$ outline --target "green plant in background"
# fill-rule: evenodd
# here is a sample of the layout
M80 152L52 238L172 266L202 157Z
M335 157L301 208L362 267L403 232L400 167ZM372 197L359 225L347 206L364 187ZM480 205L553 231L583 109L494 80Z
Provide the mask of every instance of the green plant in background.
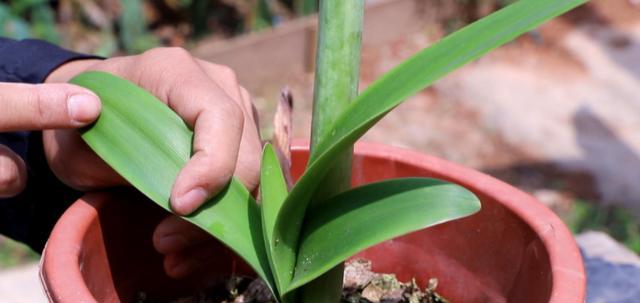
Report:
M294 4L295 10L298 15L308 15L317 12L318 8L318 0L295 0Z
M274 149L269 145L265 146L261 170L261 204L257 203L244 186L235 179L217 196L209 201L195 213L185 218L220 240L242 257L269 286L281 302L336 302L342 275L335 267L357 252L385 240L433 225L469 215L479 210L479 201L471 192L454 184L426 178L391 179L349 190L347 184L350 151L357 140L387 113L404 100L454 70L550 19L586 2L586 0L521 0L443 39L429 48L421 51L380 78L356 97L360 37L362 25L363 1L323 0L320 6L320 40L318 54L318 78L316 82L312 146L308 167L289 193ZM162 207L169 210L169 196L172 185L180 169L189 160L193 134L179 117L152 95L129 82L105 73L89 72L76 76L71 82L92 89L103 100L103 111L96 123L83 131L83 138L93 150L134 186ZM324 283L315 283L320 278Z
M269 5L270 0L257 0L253 10L253 18L251 26L251 30L261 30L272 26L274 15Z
M122 6L121 13L118 19L118 24L121 30L120 33L120 40L125 51L129 53L140 53L147 49L155 47L159 45L158 39L147 31L147 24L143 17L142 1L134 0L120 0Z
M146 49L164 44L170 44L163 35L155 31L162 26L174 27L173 35L185 35L184 38L197 39L213 34L230 36L251 30L259 30L276 25L282 20L290 19L298 15L307 15L317 11L317 0L240 0L236 1L214 0L169 0L151 1L137 0L105 1L73 1L16 0L0 2L0 36L16 39L37 38L58 44L62 42L66 47L74 48L76 42L84 43L95 38L98 42L92 49L86 49L86 44L81 47L82 51L91 51L97 55L110 56L116 53L138 53ZM148 15L156 15L158 19L150 20ZM65 16L56 20L58 12ZM182 31L176 30L186 26L187 30Z
M25 263L34 262L38 260L40 256L32 250L27 246L19 242L17 242L9 238L4 237L0 235L0 270L20 265Z
M570 230L575 234L590 230L596 230L605 232L635 252L640 254L640 221L633 215L631 211L617 206L604 206L580 200L576 200L572 205L573 209L571 213L563 218Z
M36 38L46 40L53 43L58 43L60 40L60 35L56 29L55 16L54 10L49 6L49 1L41 0L17 0L15 1L10 1L10 4L0 3L0 37L6 37L16 39Z

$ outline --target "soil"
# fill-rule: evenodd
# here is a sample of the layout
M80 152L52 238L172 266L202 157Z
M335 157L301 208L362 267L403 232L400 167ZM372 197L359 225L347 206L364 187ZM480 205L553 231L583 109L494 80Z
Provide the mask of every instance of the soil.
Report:
M344 275L342 303L448 303L449 301L436 293L438 279L430 279L429 283L425 289L420 288L414 280L407 282L398 281L394 274L372 272L371 262L364 259L355 259L346 263ZM256 278L233 276L207 289L199 291L192 295L174 299L168 299L151 298L143 293L139 293L137 303L271 303L275 303L270 291L264 281Z

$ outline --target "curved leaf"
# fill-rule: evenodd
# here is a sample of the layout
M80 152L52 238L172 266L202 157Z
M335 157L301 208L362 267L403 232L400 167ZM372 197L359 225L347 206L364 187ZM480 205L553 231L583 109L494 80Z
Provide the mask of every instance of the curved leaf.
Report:
M95 123L82 131L82 137L93 150L115 170L135 187L163 208L170 211L169 198L172 186L180 170L190 158L193 134L179 117L163 103L143 89L128 81L104 72L85 72L73 78L70 82L88 88L99 96L102 102L102 113ZM185 218L214 236L233 250L247 262L270 286L274 287L264 245L258 206L248 191L239 181L233 179L223 191L193 214Z
M358 252L379 243L410 232L473 214L480 209L480 201L474 194L460 186L440 180L424 178L406 178L388 180L363 186L340 194L326 201L320 206L311 206L302 232L295 274L288 291L302 286Z
M262 226L265 242L266 250L271 266L274 279L280 290L281 285L288 284L289 280L280 280L284 277L278 274L279 271L277 266L282 265L274 260L271 252L273 249L273 232L275 225L277 215L288 193L286 180L276 153L271 144L266 144L264 148L261 166L260 189L261 194ZM280 269L290 272L291 268Z
M298 181L285 201L277 220L274 238L282 244L275 247L274 254L292 266L295 264L299 238L299 234L308 204L319 183L331 168L331 163L335 157L351 146L371 127L387 113L404 100L452 71L497 47L536 27L546 21L588 1L586 0L521 0L452 34L430 47L421 51L386 74L371 85L356 99L315 147L304 175Z

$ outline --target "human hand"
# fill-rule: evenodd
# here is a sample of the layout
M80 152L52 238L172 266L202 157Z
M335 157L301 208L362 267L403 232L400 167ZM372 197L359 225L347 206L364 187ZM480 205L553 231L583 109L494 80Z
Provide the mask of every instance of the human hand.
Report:
M164 102L180 116L194 132L193 156L179 174L172 189L170 200L172 209L178 214L187 215L199 207L204 201L218 193L229 181L232 175L236 175L250 190L254 190L258 183L261 145L256 125L253 109L248 92L238 84L234 74L229 68L196 59L181 48L156 48L137 56L119 57L103 60L78 60L64 65L51 73L45 82L66 82L79 73L86 71L105 71L127 79L144 88ZM126 183L95 155L74 131L56 130L45 132L43 136L46 154L49 164L56 175L69 186L82 190L97 189Z
M251 191L258 185L261 147L253 109L248 92L238 84L234 74L229 68L196 59L183 50L176 48L152 49L140 55L103 60L80 60L64 65L49 76L46 82L66 82L78 73L89 70L106 71L129 80L148 90L180 115L194 132L193 155L191 159L181 171L172 189L170 201L173 211L181 215L189 214L228 183L231 176L236 175ZM78 189L92 189L122 184L123 180L104 163L86 146L76 132L63 130L46 131L43 136L47 158L54 173L67 184ZM165 255L165 271L173 277L183 277L204 265L211 264L220 250L213 246L214 239L196 227L175 216L170 216L158 225L154 234L154 244L157 250Z
M40 84L0 83L0 132L50 129L55 128L76 128L84 126L94 121L100 113L101 105L99 98L89 90L81 87L69 84ZM26 187L27 175L26 166L23 160L6 146L0 144L0 198L8 198L18 194Z

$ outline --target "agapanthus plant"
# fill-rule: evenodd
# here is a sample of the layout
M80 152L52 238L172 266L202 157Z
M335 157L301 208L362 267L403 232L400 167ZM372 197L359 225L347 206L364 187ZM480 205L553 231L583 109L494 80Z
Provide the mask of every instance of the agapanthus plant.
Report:
M390 71L357 95L360 43L364 0L323 0L320 5L320 27L312 145L309 163L304 173L289 192L276 152L268 143L263 152L259 203L239 181L233 179L223 191L185 219L205 230L242 257L267 284L280 302L329 302L339 300L332 294L339 293L340 275L324 275L342 269L338 266L353 254L383 241L437 224L473 214L480 209L480 201L473 193L455 184L427 178L411 178L393 179L349 189L350 155L354 143L381 118L404 100L450 72L549 20L581 4L587 0L521 0L458 31L416 54ZM190 158L193 133L177 115L151 94L129 82L106 73L88 72L77 76L70 82L89 88L101 98L104 107L97 122L83 131L82 137L95 152L135 187L163 208L170 210L169 201L170 190L179 171Z

